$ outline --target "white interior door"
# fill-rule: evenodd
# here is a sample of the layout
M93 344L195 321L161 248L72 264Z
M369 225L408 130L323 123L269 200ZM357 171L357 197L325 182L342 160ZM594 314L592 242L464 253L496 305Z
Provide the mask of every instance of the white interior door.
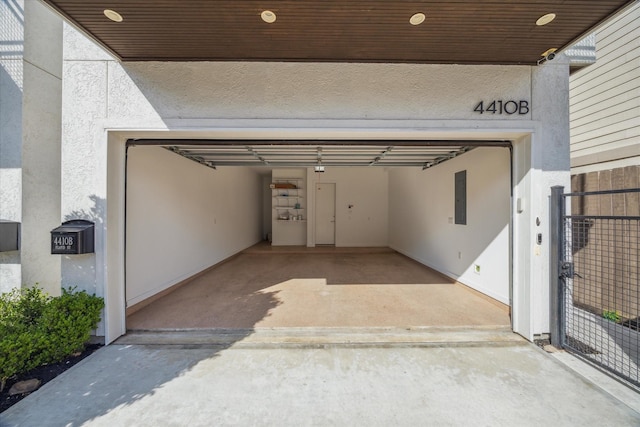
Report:
M315 243L319 245L335 245L335 211L336 207L335 198L336 191L335 187L335 183L316 183L316 239Z

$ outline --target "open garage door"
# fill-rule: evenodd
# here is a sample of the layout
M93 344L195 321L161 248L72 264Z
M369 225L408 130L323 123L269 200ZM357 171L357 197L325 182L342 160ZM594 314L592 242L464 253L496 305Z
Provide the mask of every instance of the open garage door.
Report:
M322 166L336 166L355 167L364 166L401 167L420 167L426 169L456 157L476 147L511 147L511 142L502 140L461 141L453 140L426 141L416 140L376 140L372 141L334 140L321 141L313 140L229 140L194 140L145 139L129 141L129 145L161 146L194 161L210 167L227 166L309 167Z
M511 161L508 141L308 141L130 140L127 195L127 300L132 327L139 329L168 328L228 328L266 326L428 326L442 321L453 310L446 308L453 303L461 313L450 325L490 324L500 317L507 322L510 299L510 227ZM303 247L272 247L264 241L264 187L276 179L298 174L307 209L313 210L315 183L332 182L336 188L336 247L318 251L311 237ZM455 213L460 190L456 190L455 174L466 170L466 224L458 223ZM321 304L332 297L344 303L343 312L330 311ZM145 323L142 314L151 312L154 304L159 323ZM313 214L302 224L313 234ZM244 250L243 254L222 265L215 265ZM428 307L438 293L442 302ZM207 306L202 310L193 308L200 302ZM371 232L383 237L371 241ZM315 173L319 167L325 168L324 173Z

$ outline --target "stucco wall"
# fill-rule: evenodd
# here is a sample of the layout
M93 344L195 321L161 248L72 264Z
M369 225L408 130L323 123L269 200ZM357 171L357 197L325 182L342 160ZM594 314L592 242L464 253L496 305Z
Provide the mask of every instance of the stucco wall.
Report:
M59 295L61 291L61 255L51 255L50 231L61 224L61 129L63 28L62 19L39 1L26 1L25 6L25 22L30 23L25 28L24 65L22 165L22 213L21 246L22 285L31 286L37 283L50 295Z
M549 208L550 188L558 184L570 189L569 135L569 71L568 62L564 55L558 55L554 61L532 69L532 119L541 125L531 136L531 140L516 145L524 144L530 150L531 160L528 170L524 167L514 174L515 185L519 186L524 182L530 193L522 193L517 187L514 196L514 202L521 198L524 208L523 212L517 213L515 224L516 233L522 233L514 238L514 261L529 263L530 273L525 283L529 290L529 295L521 295L521 284L524 279L514 275L514 302L521 298L532 301L532 333L536 334L549 332L549 298L550 262L556 262L549 259L549 243L551 239L549 225L550 212ZM535 242L537 234L542 234L542 245Z
M0 47L0 219L21 222L22 218L21 191L21 172L22 158L21 154L22 136L23 49L24 25L22 20L24 16L24 2L20 0L12 2L0 0L0 41L4 42ZM0 252L0 292L6 292L21 285L20 256L18 250L8 252Z
M21 222L20 251L0 252L0 291L37 284L50 294L60 294L60 257L50 255L49 231L60 224L60 129L62 70L62 19L38 1L0 1L0 219Z
M531 115L486 114L481 116L472 110L480 100L494 100L499 96L511 99L529 99L531 95L531 66L478 66L387 64L370 64L215 62L158 62L118 63L71 27L65 26L65 59L69 78L92 81L95 87L107 87L109 101L103 114L118 128L139 129L169 124L171 119L200 119L243 118L372 119L377 118L396 119L531 120ZM95 68L101 63L109 68L96 76Z
M476 119L480 116L472 110L477 102L495 98L497 89L515 99L527 99L530 94L529 67L381 64L336 64L268 63L113 63L109 70L110 99L121 101L110 103L108 113L110 118L118 117L126 127L141 119L163 118L308 118L371 119L375 118L398 119ZM484 119L530 119L530 114L520 115L485 116Z

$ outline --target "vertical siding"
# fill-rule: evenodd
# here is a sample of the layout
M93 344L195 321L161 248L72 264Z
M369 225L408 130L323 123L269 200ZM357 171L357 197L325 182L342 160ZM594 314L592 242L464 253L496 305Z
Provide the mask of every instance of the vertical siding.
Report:
M615 160L640 154L636 147L640 141L640 3L631 8L604 27L599 30L596 36L597 63L573 74L570 81L570 109L572 166L577 166L605 161Z

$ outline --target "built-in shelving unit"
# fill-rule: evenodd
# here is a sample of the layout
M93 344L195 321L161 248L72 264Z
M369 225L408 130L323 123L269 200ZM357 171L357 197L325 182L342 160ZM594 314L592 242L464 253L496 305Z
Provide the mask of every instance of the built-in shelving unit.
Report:
M304 199L305 195L302 183L304 182L303 178L282 178L274 180L271 185L272 195L272 204L277 221L289 221L293 222L306 220Z
M291 171L298 172L302 175L298 177L282 175L287 171L281 170L277 170L278 174L274 173L271 184L272 208L272 244L276 246L283 245L306 245L307 222L306 199L307 194L305 184L304 171Z

